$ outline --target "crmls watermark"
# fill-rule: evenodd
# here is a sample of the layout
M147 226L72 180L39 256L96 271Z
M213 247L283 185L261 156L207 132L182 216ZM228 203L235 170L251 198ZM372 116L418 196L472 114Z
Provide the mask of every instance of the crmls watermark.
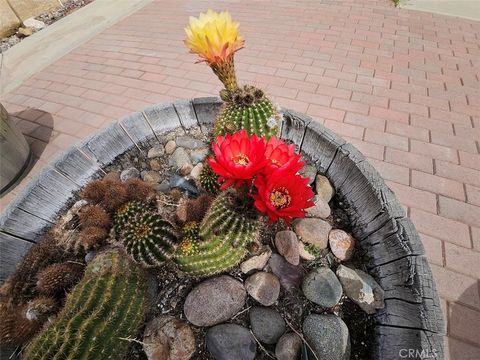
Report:
M399 351L399 355L401 359L436 359L437 357L437 350L435 349L400 349Z

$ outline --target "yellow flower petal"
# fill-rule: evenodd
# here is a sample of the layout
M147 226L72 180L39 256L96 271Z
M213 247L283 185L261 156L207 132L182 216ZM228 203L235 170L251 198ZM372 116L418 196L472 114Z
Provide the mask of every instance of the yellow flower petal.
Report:
M234 53L243 47L245 40L238 32L239 23L232 21L231 15L228 11L220 12L216 12L210 9L205 13L200 13L199 18L189 17L189 25L185 30L187 37L185 41L186 46L194 53L198 54L202 60L206 61L210 64L228 60Z

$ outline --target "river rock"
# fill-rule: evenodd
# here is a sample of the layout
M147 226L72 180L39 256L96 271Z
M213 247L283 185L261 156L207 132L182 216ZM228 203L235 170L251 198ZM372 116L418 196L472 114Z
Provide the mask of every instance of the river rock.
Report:
M206 145L203 141L193 138L189 136L178 136L176 140L176 144L177 146L189 149L196 149L204 147L206 147Z
M299 241L298 244L299 254L300 258L306 260L310 261L315 259L316 258L315 255L311 254L305 247L305 244L301 241Z
M186 322L170 316L160 316L150 321L146 326L143 339L144 346L144 350L149 360L187 360L191 358L195 351L195 338L192 330Z
M313 218L304 218L298 220L294 222L294 229L296 233L301 239L302 241L316 245L320 248L323 249L327 248L328 244L328 235L332 227L328 222L321 219Z
M139 170L134 167L131 167L124 170L120 173L120 180L123 182L133 178L137 178L141 175L140 174Z
M241 271L245 274L247 274L253 271L254 270L259 270L263 269L266 265L272 253L271 249L267 246L264 251L263 251L258 255L253 256L241 263L240 267Z
M340 301L342 294L342 285L335 275L333 271L326 267L320 267L313 270L305 276L302 285L303 292L307 299L323 307L328 308L334 307Z
M279 253L290 263L294 265L299 265L299 257L298 240L297 236L293 231L289 230L283 230L285 231L280 231L276 233L275 238L275 245Z
M165 149L163 145L159 144L158 144L149 149L147 156L150 159L162 156L165 154Z
M121 172L119 171L109 171L103 178L103 180L115 181L119 181L121 180L120 176Z
M153 159L149 161L149 163L150 169L156 171L160 171L162 168L161 162L157 159Z
M189 156L185 149L181 147L177 147L169 159L169 165L173 167L178 170L179 169L180 169L186 165L188 165L193 167Z
M327 203L331 200L335 192L334 191L333 187L330 182L325 176L321 175L317 175L315 182L316 194Z
M23 21L23 26L28 28L32 28L36 30L38 30L42 29L46 27L46 25L43 21L37 20L33 17L31 17Z
M338 229L332 229L329 234L329 242L330 248L332 252L339 260L344 261L349 260L353 254L355 246L355 239L349 234L342 230Z
M197 163L193 168L190 173L190 176L194 179L198 179L203 169L203 163Z
M246 279L244 286L249 295L251 296L262 305L269 306L273 305L277 300L279 296L280 288L280 283L277 277L273 274L265 272L257 272Z
M272 254L268 262L269 266L274 274L279 278L281 286L285 288L288 291L292 291L300 287L304 275L302 267L299 265L293 265L287 262L281 255L277 254Z
M176 147L176 142L173 140L169 140L165 145L165 153L169 155L173 153Z
M222 324L213 327L208 330L205 339L207 348L215 360L252 360L255 358L256 350L256 342L249 330L237 324Z
M213 278L204 281L195 287L187 296L184 305L184 312L188 321L197 326L211 326L228 320L243 308L247 295L244 287L242 283L230 276L224 275Z
M352 269L341 264L337 269L337 275L343 287L343 289L347 297L348 297L363 309L366 313L371 314L375 313L376 309L380 309L384 308L384 291L376 281L369 274L357 269Z
M309 178L309 184L312 184L315 180L317 172L317 169L312 165L306 165L298 172L305 177Z
M306 209L306 213L308 216L318 218L325 219L329 217L331 213L331 209L327 202L325 202L322 198L318 197L317 197L315 201L315 206Z
M159 183L162 179L160 174L156 171L145 171L145 170L141 172L141 177L143 181L151 183Z
M191 151L190 155L193 164L196 164L201 162L207 157L209 150L208 148L203 148L199 149L196 149Z
M279 339L277 344L275 348L275 355L278 360L299 360L302 346L302 340L297 334L293 333L286 333Z
M325 360L349 360L351 347L348 328L341 318L335 315L329 314L324 315L312 314L305 319L303 326L303 334L306 340L312 348L318 359Z
M286 330L286 325L284 320L280 314L276 310L266 307L255 306L250 309L249 315L251 328L253 333L258 340L266 344L275 344Z

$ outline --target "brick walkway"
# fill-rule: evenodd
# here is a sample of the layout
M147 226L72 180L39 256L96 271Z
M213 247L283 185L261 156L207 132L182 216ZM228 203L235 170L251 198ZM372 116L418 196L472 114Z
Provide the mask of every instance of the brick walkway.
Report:
M448 323L447 353L450 359L480 359L480 153L480 23L448 17L394 9L390 0L320 1L302 1L296 4L290 1L254 1L228 2L228 8L241 23L241 30L247 40L247 47L236 55L239 79L264 87L280 105L309 114L358 147L385 178L407 210L421 234L438 286ZM193 63L196 58L187 52L182 43L187 17L211 7L221 9L212 2L186 1L155 1L131 16L99 34L25 82L19 88L1 98L8 110L15 115L39 159L29 177L12 193L1 200L5 205L34 173L61 151L108 123L151 104L181 98L216 95L221 86L206 65Z

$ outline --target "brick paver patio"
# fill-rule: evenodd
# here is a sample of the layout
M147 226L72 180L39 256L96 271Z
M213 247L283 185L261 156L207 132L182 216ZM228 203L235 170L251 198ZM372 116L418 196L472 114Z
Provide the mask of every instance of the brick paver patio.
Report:
M405 207L421 235L435 276L448 324L447 351L450 359L480 359L480 101L480 23L451 17L395 9L390 0L320 1L245 1L224 3L174 0L152 2L139 11L92 38L25 82L1 99L8 111L15 116L39 159L26 179L12 192L2 199L2 206L6 205L31 177L58 153L110 122L151 104L181 98L216 95L221 85L206 65L193 64L195 57L188 53L182 43L187 17L212 7L219 10L228 8L241 23L241 30L247 41L246 47L236 57L239 79L264 87L280 105L309 114L359 148L384 177Z

